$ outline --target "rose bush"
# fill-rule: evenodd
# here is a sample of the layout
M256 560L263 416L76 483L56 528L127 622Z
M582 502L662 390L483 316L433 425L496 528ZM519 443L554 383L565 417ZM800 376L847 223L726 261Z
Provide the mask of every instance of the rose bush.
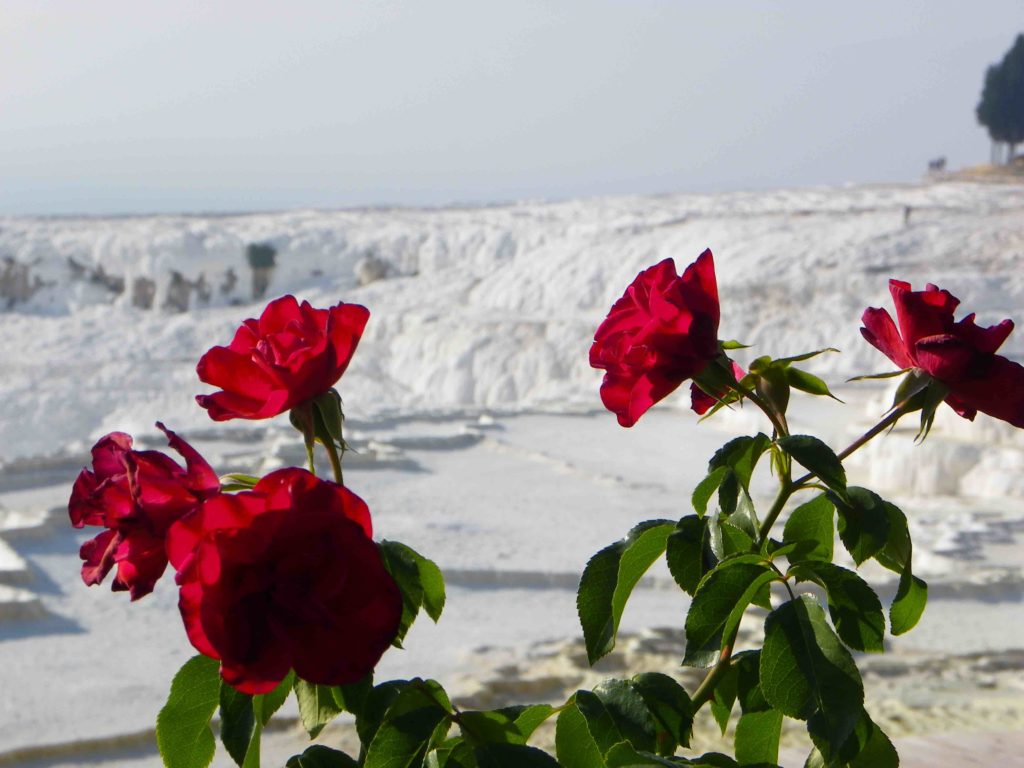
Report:
M354 683L370 673L397 632L402 606L400 593L373 541L369 509L359 497L338 484L320 480L304 469L285 468L263 477L251 491L216 496L203 505L199 513L180 520L168 533L168 551L180 588L180 610L190 642L204 655L221 661L222 679L246 694L270 692L292 669L306 682L327 685Z
M979 411L1024 428L1024 367L995 353L1013 330L1014 324L1009 318L991 327L977 326L973 312L957 322L953 315L960 301L947 291L929 283L924 291L913 291L909 283L891 279L889 286L896 310L899 328L885 309L868 307L863 314L861 332L865 339L902 369L919 369L949 390L943 399L961 416L971 421Z
M678 277L671 258L641 272L597 329L590 364L605 371L600 398L626 428L687 379L692 379L691 408L707 418L727 406L757 408L766 419L764 430L731 439L713 454L680 519L636 520L627 534L590 558L579 581L576 606L590 664L613 652L626 603L650 566L663 556L674 582L691 597L683 625L685 666L707 669L691 691L675 675L648 672L575 691L562 701L477 711L453 703L439 682L420 679L375 681L374 668L389 644L400 646L421 609L437 622L446 602L443 576L435 564L398 541L373 542L368 506L343 485L344 416L334 384L347 365L369 313L346 303L322 311L288 297L271 302L259 320L246 320L229 347L211 348L197 366L202 379L225 389L198 399L214 419L267 417L287 410L304 439L309 470L285 467L261 478L237 473L219 478L188 444L167 431L170 445L185 457L186 469L158 452L132 450L131 438L119 432L106 436L93 448L93 469L78 476L69 507L73 523L108 528L82 549L85 582L96 583L117 563L114 588L145 595L170 561L177 571L180 611L189 640L200 653L178 671L155 731L161 755L169 768L207 768L214 756L213 717L219 711L219 739L241 768L259 768L261 729L293 691L303 726L312 738L343 711L355 716L358 758L319 743L287 761L288 768L422 766L481 768L617 768L676 765L698 768L769 768L776 765L785 718L806 722L809 766L824 768L899 768L897 751L865 707L865 686L854 653L884 653L887 639L912 630L926 609L927 585L914 571L910 527L903 511L871 490L849 484L843 460L919 408L924 435L942 398L969 419L979 410L1023 427L1024 367L995 354L1013 326L977 327L973 315L954 322L955 297L932 286L915 294L905 282L891 281L900 326L881 308L865 311L863 335L908 373L895 403L873 426L839 452L811 434L791 434L788 416L793 391L832 397L826 382L795 365L833 348L781 358L759 355L742 368L725 354L744 345L718 341L719 305L712 254L707 250ZM684 755L704 705L725 734L737 708L733 758L719 753ZM871 560L896 575L889 609L856 569ZM537 727L554 718L554 756L527 744ZM753 476L767 467L779 487L766 510ZM335 483L316 478L316 444L327 450ZM763 642L746 644L739 627L754 621L763 623ZM841 544L849 555L836 564L835 550Z
M720 312L712 252L707 249L678 277L673 260L669 258L639 273L620 299L614 303L607 317L598 327L590 353L590 366L606 371L600 391L602 401L606 408L616 414L621 425L629 428L652 406L675 390L680 384L701 372L719 353L717 336Z
M69 514L74 527L99 526L107 529L81 546L80 555L83 560L82 579L88 585L99 584L116 564L117 570L112 586L113 591L129 591L132 601L150 593L166 568L165 535L171 524L195 510L201 502L219 493L220 481L208 463L184 440L158 422L156 426L166 434L170 446L185 459L186 467L182 468L172 458L158 451L135 451L131 436L116 431L101 438L92 449L93 470L83 469L75 481L69 503Z
M202 356L197 366L200 381L222 388L218 392L197 396L196 400L216 422L238 418L261 419L273 417L328 391L341 377L353 356L369 316L368 310L360 305L340 303L328 309L316 309L304 300L301 304L293 296L288 295L270 302L258 319L245 319L227 347L215 346Z

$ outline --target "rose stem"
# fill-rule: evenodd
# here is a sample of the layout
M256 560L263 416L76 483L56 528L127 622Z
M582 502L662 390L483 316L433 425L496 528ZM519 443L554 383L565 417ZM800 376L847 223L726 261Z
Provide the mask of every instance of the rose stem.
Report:
M340 485L344 485L341 459L334 442L333 438L325 440L321 440L328 454L331 464L335 480Z

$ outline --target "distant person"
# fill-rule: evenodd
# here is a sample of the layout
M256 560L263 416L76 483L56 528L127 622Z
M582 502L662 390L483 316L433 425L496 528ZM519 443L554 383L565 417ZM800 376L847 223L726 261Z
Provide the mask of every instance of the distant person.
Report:
M903 211L903 223L904 227L909 226L912 213L912 207L909 205L905 205Z

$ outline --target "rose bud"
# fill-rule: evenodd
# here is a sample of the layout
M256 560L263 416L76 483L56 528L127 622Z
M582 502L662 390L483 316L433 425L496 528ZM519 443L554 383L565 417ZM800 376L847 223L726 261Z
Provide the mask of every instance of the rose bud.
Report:
M199 514L183 519L168 532L168 551L180 588L179 608L191 643L203 654L221 661L222 678L243 693L260 694L274 689L292 668L301 679L317 684L338 685L356 682L369 674L397 633L402 609L402 597L373 540L367 504L343 486L321 480L303 469L285 468L265 476L250 491L219 495L204 504Z
M78 529L90 524L108 529L81 546L80 555L83 561L82 578L87 585L99 584L116 563L117 571L112 583L112 591L128 591L133 601L149 593L166 568L165 534L174 522L195 510L203 500L219 493L219 480L212 468L187 442L158 422L156 426L165 433L171 447L185 459L185 469L160 451L132 451L132 437L120 432L111 433L100 439L92 449L93 471L84 469L75 481L68 507L72 524Z
M273 417L328 391L344 373L354 353L369 316L368 310L360 305L340 303L328 309L315 309L307 302L298 303L294 296L287 295L269 303L259 319L246 319L238 329L228 347L216 346L204 353L197 366L199 380L222 389L209 395L198 395L196 400L216 422L235 418L260 419Z
M678 277L673 260L667 259L639 273L622 297L614 303L607 317L598 328L590 352L590 366L606 371L600 390L602 401L606 408L616 414L622 427L631 427L649 408L672 392L686 380L698 375L718 353L719 302L712 253L707 249Z
M955 322L953 313L960 301L948 292L930 284L922 291L912 291L909 283L890 279L890 290L896 309L899 329L886 309L868 308L863 314L861 332L865 339L901 368L918 369L949 389L944 399L961 417L973 420L978 410L1017 427L1024 427L1024 367L995 353L1013 330L1014 324L1008 319L988 328L976 325L974 312Z

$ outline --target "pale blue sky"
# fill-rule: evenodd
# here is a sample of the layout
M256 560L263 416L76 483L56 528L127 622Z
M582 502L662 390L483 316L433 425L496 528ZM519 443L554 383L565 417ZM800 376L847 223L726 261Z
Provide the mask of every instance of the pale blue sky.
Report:
M917 179L931 156L946 155L954 166L987 162L989 143L973 114L986 66L1000 58L1024 26L1021 0L900 2L659 2L430 0L426 2L150 2L103 0L1 0L0 5L0 214L235 210L387 204L434 204L684 190L694 191Z

